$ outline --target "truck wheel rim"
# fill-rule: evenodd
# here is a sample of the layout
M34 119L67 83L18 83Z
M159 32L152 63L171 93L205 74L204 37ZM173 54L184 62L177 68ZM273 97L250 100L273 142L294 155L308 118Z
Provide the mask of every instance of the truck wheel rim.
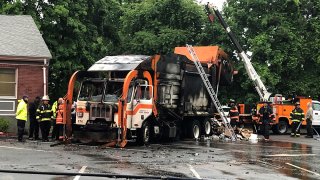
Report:
M194 125L193 130L194 138L199 138L200 133L200 129L198 125Z
M206 135L209 135L211 131L211 125L209 121L206 121L205 124L205 131Z
M279 132L281 133L285 133L286 129L286 125L285 124L281 124L280 122L279 127Z
M144 142L149 142L149 128L147 125L144 130Z

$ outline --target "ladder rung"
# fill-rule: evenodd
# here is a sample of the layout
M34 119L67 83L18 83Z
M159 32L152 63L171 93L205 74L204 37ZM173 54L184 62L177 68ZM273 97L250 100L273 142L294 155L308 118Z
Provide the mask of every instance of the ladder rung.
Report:
M232 136L232 140L236 140L236 136L233 130L233 129L227 120L226 114L224 112L218 99L215 95L215 92L204 70L192 46L190 45L186 45L189 52L198 71L200 76L201 77L206 88L211 98L211 99L216 107L217 110L222 118L223 121L226 127L229 131Z

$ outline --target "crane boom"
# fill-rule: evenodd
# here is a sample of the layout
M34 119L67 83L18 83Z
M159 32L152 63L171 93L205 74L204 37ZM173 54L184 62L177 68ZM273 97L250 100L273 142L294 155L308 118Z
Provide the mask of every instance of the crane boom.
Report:
M240 45L238 41L233 33L230 28L224 20L221 14L217 8L218 7L213 6L213 9L216 16L219 20L223 27L226 31L229 37L233 43L235 45L240 57L244 63L245 68L248 74L250 79L254 82L255 88L258 93L260 97L260 99L264 101L269 99L269 98L272 93L268 92L268 91L261 79L254 68L249 58ZM213 22L213 15L211 11L210 12L209 2L205 7L206 12L209 18L210 22Z

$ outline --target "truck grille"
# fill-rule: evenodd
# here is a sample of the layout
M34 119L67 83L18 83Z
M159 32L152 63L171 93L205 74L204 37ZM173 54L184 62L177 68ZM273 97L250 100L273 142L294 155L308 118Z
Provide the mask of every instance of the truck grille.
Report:
M96 118L109 120L110 119L111 111L111 107L103 105L101 105L93 106L95 105L91 106L91 110L90 112L92 121L93 120L97 119Z

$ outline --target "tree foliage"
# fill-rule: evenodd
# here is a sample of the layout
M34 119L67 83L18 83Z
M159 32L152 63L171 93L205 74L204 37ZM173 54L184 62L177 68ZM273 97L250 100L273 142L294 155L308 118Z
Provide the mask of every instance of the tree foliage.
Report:
M222 88L222 97L232 97L244 102L253 102L258 100L258 96L246 73L242 63L234 53L235 49L217 19L213 25L209 23L202 7L193 0L82 0L75 1L69 0L30 0L26 1L14 0L0 0L0 14L29 14L34 18L53 56L50 65L49 78L50 94L55 98L65 94L68 81L72 73L77 70L85 70L98 60L106 55L127 54L141 54L152 55L156 53L165 53L172 52L175 46L183 46L187 43L195 45L218 45L231 54L236 68L239 72L232 87ZM319 88L317 81L320 72L320 23L319 19L320 3L314 0L227 0L227 4L224 8L222 13L228 23L239 39L245 50L252 52L252 63L271 92L288 95L294 92L301 95L317 96Z
M245 45L244 49L252 52L252 62L256 68L262 79L273 93L280 93L284 95L288 95L295 93L299 95L314 96L318 96L319 85L316 78L319 74L319 43L320 36L319 32L320 28L319 14L320 2L311 0L280 0L276 1L270 0L228 0L228 5L224 9L225 16L232 28L240 38L240 42ZM236 78L236 86L240 84L237 88L242 89L242 97L249 98L254 91L249 79L243 76L244 72L244 68L239 63L240 76Z
M196 44L199 40L199 34L201 34L204 21L204 13L201 7L191 0L149 0L138 3L132 3L124 7L124 14L121 18L122 24L122 33L125 41L123 41L125 50L130 53L150 54L172 52L175 46L183 46L187 43L191 43Z
M107 55L114 55L119 53L118 48L120 45L120 39L118 31L120 24L119 18L122 12L118 2L111 0L106 1L102 0L79 0L75 2L71 0L50 0L46 1L38 0L30 0L26 1L6 1L5 5L0 10L2 14L25 14L32 15L40 30L46 43L51 51L53 58L50 62L49 79L49 94L56 98L65 94L68 81L73 72L80 70L85 70L93 64L97 60Z

